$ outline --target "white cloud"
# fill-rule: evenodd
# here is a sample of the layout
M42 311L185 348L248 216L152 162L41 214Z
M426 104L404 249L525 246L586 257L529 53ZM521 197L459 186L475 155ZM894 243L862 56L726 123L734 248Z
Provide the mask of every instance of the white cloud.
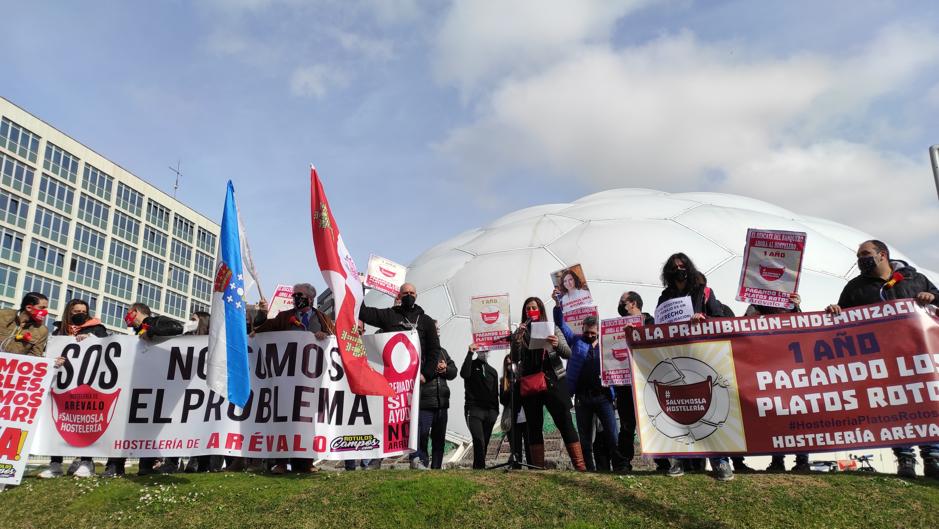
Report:
M435 70L440 80L458 85L465 91L470 91L482 82L509 73L527 72L555 61L585 44L606 40L618 19L645 4L649 0L555 0L548 2L541 0L515 0L508 2L493 0L457 0L451 7L436 38Z
M384 61L392 59L395 55L393 42L389 40L383 39L371 38L355 33L338 30L335 33L336 38L342 48L351 53L357 54L372 60Z
M344 86L348 81L348 76L341 70L325 65L304 66L294 69L290 79L291 93L296 96L322 98L333 88Z

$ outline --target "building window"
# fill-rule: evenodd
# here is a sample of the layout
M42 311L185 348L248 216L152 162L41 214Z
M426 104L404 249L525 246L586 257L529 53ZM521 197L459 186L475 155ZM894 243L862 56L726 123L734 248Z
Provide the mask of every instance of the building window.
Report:
M186 310L187 308L187 298L184 296L175 292L167 290L166 295L166 303L165 310L170 314L183 319L187 318Z
M214 254L217 252L216 247L216 236L212 233L202 227L198 228L197 241L198 247L207 253Z
M109 255L109 261L110 263L121 267L129 271L136 271L137 252L136 248L113 239L112 238Z
M145 252L141 255L140 266L140 274L149 279L162 283L164 279L165 262L162 260Z
M39 194L39 200L56 208L70 215L74 198L74 189L58 181L47 174L43 174L40 179Z
M107 325L114 327L127 327L124 321L124 317L127 313L130 305L105 297L103 301L102 308L100 315L101 320Z
M70 225L69 220L65 217L37 205L34 222L33 231L36 234L54 241L60 244L67 244Z
M143 242L144 248L160 255L165 255L168 237L165 233L161 232L150 226L145 226L144 231Z
M210 309L209 305L195 300L191 300L190 307L190 313L199 312L204 312L208 313Z
M171 248L170 259L176 263L186 267L192 266L192 248L186 245L180 241L174 238L172 241Z
M0 154L0 163L2 163L2 183L27 195L32 194L32 187L34 179L34 170L28 166L4 154Z
M169 209L162 205L151 199L148 199L147 204L147 221L165 231L169 230Z
M117 206L137 216L140 216L142 208L143 200L143 195L121 182L118 183L116 201Z
M36 162L38 156L39 140L39 136L4 117L0 122L0 146L34 163Z
M15 268L4 264L0 264L0 294L7 297L14 297L16 293L15 290L18 277L18 270Z
M65 255L65 250L34 238L31 242L27 264L34 269L54 275L62 275Z
M9 260L19 262L22 255L22 248L25 235L5 227L0 227L0 257Z
M170 265L169 268L169 279L168 283L170 287L182 292L188 292L189 290L190 273L176 266Z
M177 214L174 214L174 221L173 234L189 243L193 243L194 231L195 227L194 223L184 218Z
M86 302L92 317L95 315L97 310L98 295L95 293L81 289L73 285L66 285L66 302L78 299Z
M214 265L214 259L211 257L201 252L195 251L195 263L194 267L196 272L205 276L212 277Z
M106 280L105 291L110 294L127 299L131 299L134 280L131 275L123 273L108 267L106 274Z
M139 281L137 297L138 301L147 304L150 308L158 311L161 310L162 289L158 286L144 281Z
M139 233L139 221L136 220L118 211L114 211L112 233L130 242L136 243Z
M0 190L0 220L17 226L25 229L27 221L29 202L7 192Z
M69 280L86 286L95 289L99 288L102 267L100 263L78 256L72 256L70 263L70 267Z
M113 177L92 166L86 162L84 168L82 187L93 194L106 201L110 201L113 185Z
M53 311L58 308L61 291L61 283L38 275L27 272L24 281L23 292L38 292L46 295L49 301L49 310Z
M78 217L98 227L106 229L107 226L110 209L105 203L94 199L83 193L80 196Z
M87 227L77 222L75 232L73 239L73 249L97 258L102 258L105 245L105 234Z
M193 295L202 300L209 301L211 297L212 282L208 280L195 276L193 279Z
M50 142L47 142L43 167L44 169L69 181L75 183L77 179L79 162L78 158Z

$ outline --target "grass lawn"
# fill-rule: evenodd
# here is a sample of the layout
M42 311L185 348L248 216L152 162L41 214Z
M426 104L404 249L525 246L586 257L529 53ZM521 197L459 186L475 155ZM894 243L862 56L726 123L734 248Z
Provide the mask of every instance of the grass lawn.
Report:
M733 482L720 483L704 475L689 474L679 479L645 473L628 476L589 475L555 471L532 472L414 471L384 470L363 472L321 472L315 475L277 477L247 473L183 474L105 480L64 478L52 480L25 479L22 485L0 493L0 528L173 528L212 527L253 528L280 527L398 529L421 527L473 529L481 527L518 528L543 527L595 528L621 527L756 528L939 528L939 481L921 478L911 482L891 476L852 473L800 475L782 474L738 475Z

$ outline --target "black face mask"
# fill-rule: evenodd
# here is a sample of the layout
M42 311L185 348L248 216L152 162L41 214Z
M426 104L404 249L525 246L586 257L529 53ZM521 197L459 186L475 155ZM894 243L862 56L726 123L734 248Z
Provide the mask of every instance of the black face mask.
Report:
M620 302L618 306L618 313L619 315L624 317L628 315L628 312L626 308L626 304L624 302Z
M294 294L293 297L294 303L294 307L299 310L305 308L310 307L310 301L307 297L302 294Z
M71 324L76 325L81 325L85 323L90 319L88 313L79 313L71 315L70 320Z
M863 275L870 275L876 270L877 264L874 256L864 256L859 258L858 258L857 262L859 270Z
M688 278L688 274L687 270L674 270L666 273L666 278L669 282L673 283L680 282L685 282Z
M404 310L409 311L414 307L416 300L416 296L412 295L406 295L401 297L401 306Z

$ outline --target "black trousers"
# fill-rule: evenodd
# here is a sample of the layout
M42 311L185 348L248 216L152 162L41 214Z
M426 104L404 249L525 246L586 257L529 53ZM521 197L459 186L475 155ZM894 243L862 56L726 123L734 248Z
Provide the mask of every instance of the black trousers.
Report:
M492 432L495 423L499 416L498 410L489 409L474 407L466 407L465 412L466 422L472 438L474 456L473 469L484 469L486 465L486 455Z
M64 459L63 456L53 456L49 459L51 463L62 463ZM80 461L84 462L88 462L92 461L92 457L82 457L81 456Z
M571 415L571 400L565 391L556 386L544 392L522 398L522 404L525 414L529 437L529 442L533 445L544 445L543 429L544 425L543 409L547 408L560 432L565 444L576 443L580 440Z
M636 427L636 420L632 390L631 386L618 386L615 388L617 413L620 421L620 429L618 437L618 444L619 452L627 463L631 462L635 455L634 442Z
M440 469L442 465L448 416L448 408L441 408L437 409L419 409L418 449L416 453L424 465L432 469ZM428 442L433 447L429 450ZM429 462L427 454L430 454Z

